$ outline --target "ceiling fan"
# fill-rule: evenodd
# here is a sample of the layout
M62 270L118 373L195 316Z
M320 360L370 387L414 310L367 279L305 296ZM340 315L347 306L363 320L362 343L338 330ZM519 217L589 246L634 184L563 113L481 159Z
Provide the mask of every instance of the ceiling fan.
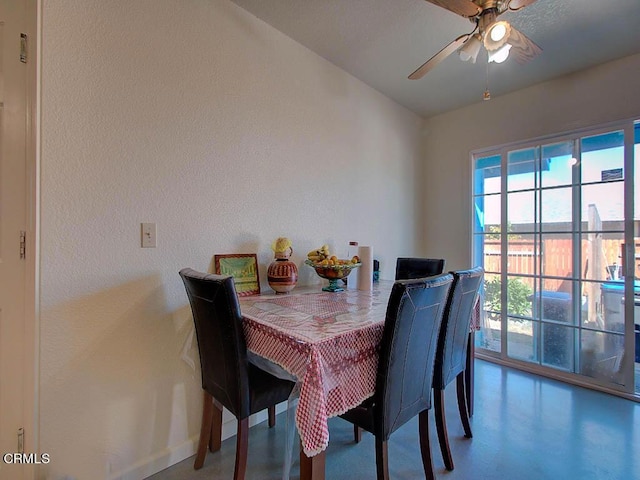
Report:
M474 64L482 45L487 50L489 62L501 63L511 56L520 64L526 63L541 53L541 48L525 35L513 27L509 22L502 20L497 20L498 16L507 11L517 11L535 2L536 0L425 0L468 19L476 25L472 32L460 36L446 46L411 74L408 79L420 79L448 56L458 49L460 58L464 61L471 60Z

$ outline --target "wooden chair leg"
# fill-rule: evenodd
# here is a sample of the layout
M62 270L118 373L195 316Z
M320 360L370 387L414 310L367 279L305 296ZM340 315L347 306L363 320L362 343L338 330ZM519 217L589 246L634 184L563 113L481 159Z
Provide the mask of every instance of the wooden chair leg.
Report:
M444 406L444 389L442 390L434 390L434 405L436 425L440 448L446 468L450 471L454 469L454 465L449 445Z
M474 389L475 373L474 369L475 351L475 331L471 330L469 334L465 373L466 388L465 390L468 416L472 418L474 410Z
M194 465L194 469L198 470L198 469L202 468L206 454L207 447L210 441L214 407L212 396L205 391L203 401L203 406L200 436Z
M268 407L268 424L269 428L275 427L276 421L275 405Z
M382 440L376 437L375 442L376 458L377 480L389 480L388 461L388 454L387 441Z
M219 451L221 447L222 437L222 426L223 406L216 400L212 398L213 411L211 427L211 431L209 441L209 451L214 452Z
M465 433L465 437L472 438L472 432L469 419L468 412L468 408L466 402L467 397L465 391L465 373L464 371L457 375L456 382L457 400L460 416L463 426Z
M354 439L355 443L359 443L361 441L362 435L362 429L356 425L354 423Z
M234 480L245 480L246 471L248 448L249 422L249 417L237 421L237 430L236 453L234 475Z
M419 429L420 447L424 471L426 480L435 480L435 476L431 452L429 433L428 416L429 410L425 410L419 414Z

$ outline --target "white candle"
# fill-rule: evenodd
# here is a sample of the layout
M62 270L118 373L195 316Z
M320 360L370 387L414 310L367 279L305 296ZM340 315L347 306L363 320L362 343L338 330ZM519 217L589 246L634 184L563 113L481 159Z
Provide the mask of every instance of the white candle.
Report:
M358 290L368 291L372 291L373 269L373 250L371 246L358 246L358 255L362 264L359 269L357 280L357 286Z

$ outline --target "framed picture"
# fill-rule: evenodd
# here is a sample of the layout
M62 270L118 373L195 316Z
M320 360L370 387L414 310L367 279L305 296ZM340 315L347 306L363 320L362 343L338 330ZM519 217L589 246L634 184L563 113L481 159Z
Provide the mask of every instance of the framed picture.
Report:
M260 293L260 288L257 259L256 254L221 254L219 255L214 255L215 273L221 275L230 275L234 277L234 283L238 296L246 296Z

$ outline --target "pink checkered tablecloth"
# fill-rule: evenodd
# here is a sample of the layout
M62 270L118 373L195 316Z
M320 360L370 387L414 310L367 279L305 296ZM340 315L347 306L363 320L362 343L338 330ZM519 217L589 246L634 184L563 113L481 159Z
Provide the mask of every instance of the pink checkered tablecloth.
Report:
M327 448L329 439L328 418L341 414L358 405L373 394L375 387L379 345L381 340L388 300L392 286L392 282L379 282L371 292L348 290L341 292L322 292L318 286L311 290L298 289L287 295L264 294L240 299L244 330L248 349L278 365L296 377L300 384L300 394L296 416L296 422L305 454L312 457Z

